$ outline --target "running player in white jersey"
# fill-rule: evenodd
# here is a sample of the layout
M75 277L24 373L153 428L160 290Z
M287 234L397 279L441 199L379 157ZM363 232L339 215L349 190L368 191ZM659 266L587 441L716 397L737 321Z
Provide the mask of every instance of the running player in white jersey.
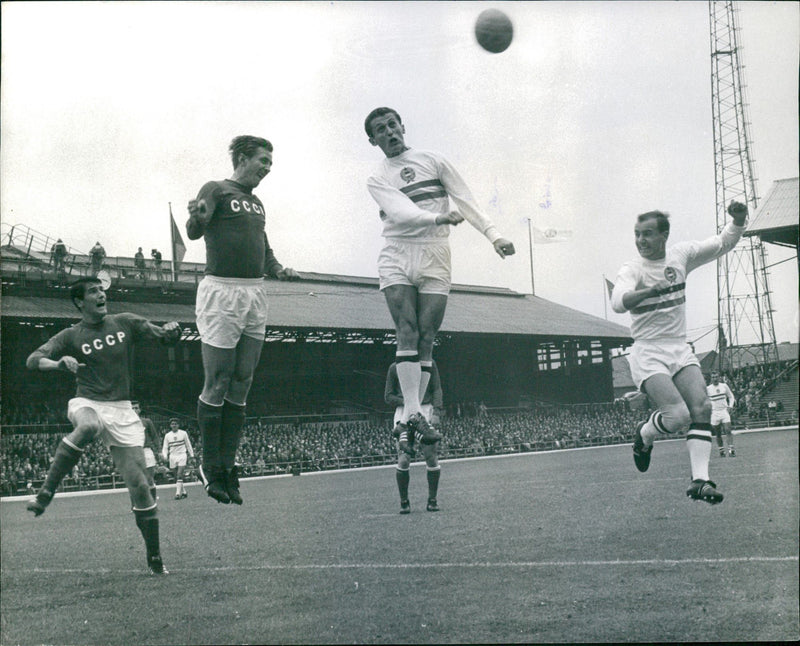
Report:
M736 400L733 393L727 384L720 381L719 372L711 372L711 382L707 387L707 392L712 405L711 420L712 431L716 438L720 457L726 457L723 434L728 437L728 453L731 457L735 457L735 450L731 425L730 410L735 406Z
M513 244L502 236L488 217L482 213L467 185L452 165L440 153L411 149L404 142L405 129L398 113L390 108L382 107L374 110L366 117L364 126L371 144L380 148L385 156L377 171L367 179L367 188L379 207L385 243L378 260L379 283L395 325L397 344L395 359L404 402L402 417L395 435L410 429L420 434L423 443L435 443L441 437L427 422L421 412L420 402L429 382L434 340L444 316L451 285L451 265L448 239L450 225L457 225L465 219L487 238L501 258L514 254ZM451 211L450 200L460 211Z
M179 428L179 421L174 418L169 421L170 429L164 436L162 451L162 457L168 464L170 469L174 470L176 485L175 500L187 498L188 494L185 489L183 478L188 459L194 457L194 452L187 432Z
M160 553L159 528L156 502L152 496L146 471L144 452L145 428L130 402L131 360L134 343L144 339L158 339L166 343L176 343L180 337L181 331L177 321L158 326L134 314L124 313L111 315L107 313L105 292L98 278L84 278L75 282L70 289L71 299L82 315L80 322L58 333L31 354L25 363L29 369L43 371L61 370L74 374L77 385L76 396L68 402L68 417L75 429L61 440L41 489L27 507L37 517L44 513L61 481L78 463L86 446L99 436L107 447L128 489L136 523L145 541L148 568L152 574L166 574Z
M711 405L699 363L686 340L685 292L687 275L694 269L723 255L735 247L744 229L748 213L746 205L733 201L727 209L733 220L719 234L705 240L679 243L667 248L670 225L667 214L655 210L639 215L634 229L636 245L641 258L623 265L617 276L612 294L612 307L617 312L631 311L631 334L634 340L629 359L634 384L647 394L656 409L649 419L639 424L635 432L633 447L634 461L638 471L648 470L654 439L688 431L687 444L691 465L692 481L686 496L713 504L721 502L723 497L709 477L709 461L711 449Z
M408 492L410 477L410 462L415 454L415 432L411 429L404 429L398 439L398 461L396 469L396 477L401 503L400 514L407 514L411 512ZM433 360L431 368L431 375L428 386L421 403L422 413L430 424L436 425L443 408L442 386L437 365ZM439 511L437 499L440 474L437 445L420 443L421 449L425 458L428 489L427 511L434 512ZM404 401L397 373L397 363L392 363L387 372L384 395L385 403L396 406L394 418L395 428L401 420L404 408Z

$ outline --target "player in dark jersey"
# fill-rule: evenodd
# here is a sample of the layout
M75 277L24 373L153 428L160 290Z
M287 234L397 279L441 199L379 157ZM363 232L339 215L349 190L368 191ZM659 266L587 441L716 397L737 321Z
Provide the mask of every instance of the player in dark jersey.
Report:
M203 390L198 399L198 422L203 442L203 455L199 473L209 496L222 503L242 504L235 458L245 417L246 400L263 346L267 319L267 296L264 279L293 280L299 278L297 272L280 264L271 249L265 231L265 208L252 191L271 170L273 146L267 139L245 135L234 138L229 147L234 169L231 179L207 182L188 206L190 216L186 226L189 240L204 238L207 257L205 275L197 289L196 312L197 327L200 334L205 378Z
M400 430L398 437L398 462L396 468L396 478L401 504L400 514L409 514L411 511L408 493L410 478L410 463L415 455L415 440L422 440L412 428L398 429L398 423L402 417L404 406L403 393L397 373L397 365L394 361L388 369L385 386L384 399L386 403L395 406L394 428ZM430 378L421 403L421 410L427 421L434 426L438 423L444 404L440 376L436 362L432 361ZM439 511L437 495L441 469L438 459L438 444L427 444L420 441L419 445L426 460L426 472L428 487L427 511L435 512Z
M139 402L132 402L133 409L139 416L145 430L144 452L145 458L145 465L148 478L148 483L151 495L155 501L157 498L157 490L155 482L155 471L157 464L156 456L160 449L161 443L161 438L153 423L149 418L142 416Z
M158 326L137 315L126 313L111 315L106 312L106 295L98 278L82 278L71 286L70 295L82 318L80 322L56 334L27 358L28 369L44 371L62 370L74 373L77 385L76 396L68 403L68 416L75 429L58 444L54 458L41 489L26 508L39 517L50 503L60 482L77 465L85 447L98 436L104 441L128 489L136 522L145 540L148 566L152 574L166 574L160 553L159 528L156 503L149 487L143 450L145 430L130 401L130 371L133 346L141 339L155 338L167 343L177 343L181 333L179 323L173 322Z

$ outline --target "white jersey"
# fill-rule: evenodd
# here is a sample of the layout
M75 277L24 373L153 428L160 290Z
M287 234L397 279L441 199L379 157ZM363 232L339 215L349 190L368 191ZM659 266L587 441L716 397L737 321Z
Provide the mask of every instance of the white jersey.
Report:
M380 214L383 224L383 237L388 238L414 238L424 242L445 239L449 236L449 225L437 225L434 218L451 212L450 198L463 218L489 239L492 243L502 237L490 219L482 213L467 185L452 165L438 153L413 149L408 149L399 155L385 158L374 175L368 178L367 185L369 192L380 208Z
M721 382L715 385L710 383L707 387L707 392L712 404L712 411L724 411L735 406L736 401L732 392L726 383Z
M619 313L626 311L622 301L625 293L650 287L666 279L671 286L656 296L645 299L631 310L631 336L636 340L668 339L686 341L685 282L688 274L696 268L721 256L733 249L745 228L729 222L721 233L702 241L691 241L679 243L667 248L664 258L657 260L640 258L624 264L617 275L611 299L613 310Z
M188 434L185 430L179 429L176 432L169 431L165 434L162 449L162 456L165 461L169 460L172 461L189 457L194 457L194 453L190 441Z

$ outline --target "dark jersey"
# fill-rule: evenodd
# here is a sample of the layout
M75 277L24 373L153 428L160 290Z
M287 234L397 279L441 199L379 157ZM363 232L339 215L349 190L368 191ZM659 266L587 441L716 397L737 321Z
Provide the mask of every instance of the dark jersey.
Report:
M57 360L64 356L71 356L84 366L79 367L75 375L77 384L76 396L99 401L118 401L130 399L130 373L133 344L139 339L153 336L146 319L130 313L106 315L98 325L91 325L82 321L58 333L35 351L30 357L35 361L42 357Z
M269 245L265 230L265 211L262 203L252 192L233 180L210 181L200 189L197 198L217 205L203 231L191 218L187 224L188 238L195 239L204 236L206 247L206 274L222 277L241 278L260 278L266 275L274 276L282 268Z
M145 429L145 437L144 448L150 448L156 454L160 451L161 443L161 439L152 421L148 418L144 417L140 417Z

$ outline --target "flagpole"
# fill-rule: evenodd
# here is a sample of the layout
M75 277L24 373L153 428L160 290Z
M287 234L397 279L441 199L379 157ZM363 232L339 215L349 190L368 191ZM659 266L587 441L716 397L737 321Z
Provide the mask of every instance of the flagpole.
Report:
M175 251L175 242L174 237L173 216L171 206L171 202L168 202L169 207L170 219L170 227L171 265L171 269L172 283L176 282L176 274Z
M530 268L531 282L532 296L535 296L534 269L533 244L532 232L531 225L531 218L529 217L527 218L528 226Z

